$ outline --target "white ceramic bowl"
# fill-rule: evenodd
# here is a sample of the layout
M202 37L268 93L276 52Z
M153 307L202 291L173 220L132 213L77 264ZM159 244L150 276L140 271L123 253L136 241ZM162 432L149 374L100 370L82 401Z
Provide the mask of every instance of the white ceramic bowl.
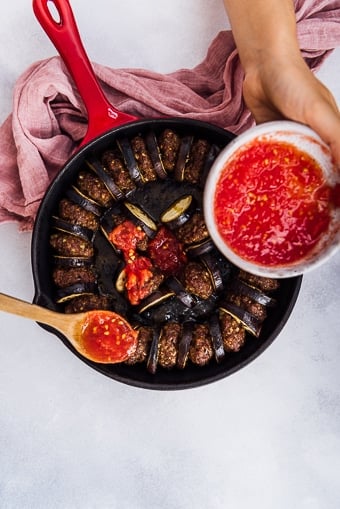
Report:
M340 241L340 207L333 207L329 228L322 236L312 250L307 253L304 258L290 263L265 265L240 256L228 245L222 236L216 223L215 210L215 201L216 187L230 160L238 156L237 152L242 150L247 146L259 140L284 142L294 146L298 150L302 151L313 157L323 172L327 182L331 186L339 185L339 174L333 163L329 148L314 131L304 125L289 121L275 121L262 124L248 130L234 139L219 155L213 164L207 179L203 196L205 221L211 237L217 247L233 264L246 271L261 276L277 278L291 277L300 275L322 264L339 249Z

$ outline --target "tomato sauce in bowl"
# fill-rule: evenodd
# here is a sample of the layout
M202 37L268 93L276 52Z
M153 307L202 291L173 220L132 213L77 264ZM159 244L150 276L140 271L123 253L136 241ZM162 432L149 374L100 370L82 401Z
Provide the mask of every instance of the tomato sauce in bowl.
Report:
M304 139L300 134L297 144L295 134L282 132L271 134L260 132L273 127L274 122L253 128L254 137L245 132L246 142L236 139L235 147L227 147L215 163L207 180L204 199L206 223L212 238L220 249L232 262L248 271L261 275L269 273L275 277L283 277L300 274L317 264L325 254L335 250L339 244L339 186L325 170L325 161L333 167L327 147L311 137L311 131L302 125ZM293 123L287 122L291 130Z
M307 154L284 142L266 141L260 142L256 140L229 161L217 184L215 199L215 213L217 226L222 237L236 253L248 260L266 266L279 266L300 261L310 252L328 229L331 219L331 188L327 183L319 165Z

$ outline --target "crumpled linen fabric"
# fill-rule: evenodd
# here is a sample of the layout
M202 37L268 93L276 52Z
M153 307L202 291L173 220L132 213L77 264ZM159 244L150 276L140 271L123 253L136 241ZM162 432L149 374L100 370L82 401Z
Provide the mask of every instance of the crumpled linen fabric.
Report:
M60 56L33 63L18 79L13 90L13 111L0 128L0 222L17 221L21 230L31 230L38 207L48 185L76 149L87 130L87 112L76 88ZM113 69L93 62L94 71L107 98L119 110L142 118L175 117L188 117L209 122L238 134L253 125L254 121L242 98L242 84L244 76L231 31L221 31L213 40L203 61L191 69L181 69L168 74L163 74L144 69ZM304 58L312 70L316 71L334 48L340 45L340 0L295 0L295 6L299 41Z

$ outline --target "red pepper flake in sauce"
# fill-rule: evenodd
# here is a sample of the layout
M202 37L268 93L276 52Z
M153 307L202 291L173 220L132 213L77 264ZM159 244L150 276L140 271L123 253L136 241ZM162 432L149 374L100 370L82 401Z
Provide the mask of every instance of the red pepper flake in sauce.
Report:
M85 352L92 358L98 362L107 363L116 363L126 361L137 347L137 341L138 333L121 317L113 312L103 311L89 311L87 315L82 327L81 340L81 344Z
M187 261L187 258L184 252L182 244L177 239L175 235L163 225L158 231L155 237L149 242L148 249L148 254L156 266L167 276L178 274Z
M245 259L266 266L280 267L301 260L312 250L329 226L332 208L332 189L326 183L321 170L316 161L307 154L285 142L268 141L258 139L237 152L225 167L218 183L215 195L215 218L220 234L233 251Z

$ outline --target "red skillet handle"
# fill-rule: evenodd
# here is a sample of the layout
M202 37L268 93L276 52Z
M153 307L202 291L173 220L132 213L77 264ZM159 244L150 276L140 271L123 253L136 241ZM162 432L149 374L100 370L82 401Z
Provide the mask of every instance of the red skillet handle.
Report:
M84 102L88 115L88 129L84 138L81 143L81 146L85 144L101 134L113 128L131 121L137 120L137 117L121 112L112 106L106 98L98 82L89 59L83 46L73 14L71 7L68 0L33 0L33 9L36 17L44 30L58 51L70 73ZM56 13L58 14L59 19L55 19L55 14L50 10L51 4L54 4Z

